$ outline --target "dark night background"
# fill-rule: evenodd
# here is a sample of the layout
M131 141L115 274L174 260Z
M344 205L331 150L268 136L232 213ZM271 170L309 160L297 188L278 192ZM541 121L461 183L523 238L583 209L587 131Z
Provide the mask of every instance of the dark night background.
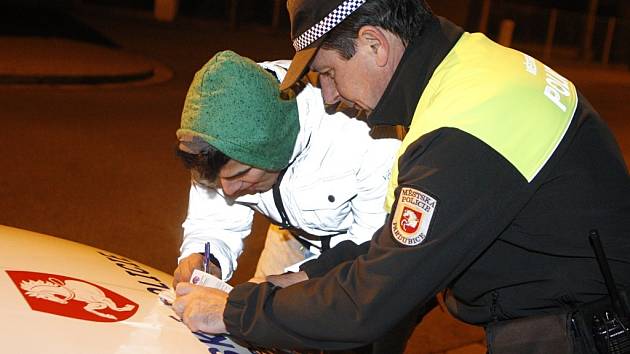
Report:
M0 0L0 195L0 224L55 236L111 251L170 274L175 268L181 237L181 223L186 214L190 177L174 154L175 134L188 87L195 72L217 51L229 49L255 60L291 59L288 15L281 5L274 24L274 0L181 0L177 16L171 21L158 21L154 15L154 0ZM502 23L509 19L515 24L511 46L540 59L573 81L603 117L616 136L627 163L630 159L630 51L630 0L599 0L593 31L592 46L587 50L583 44L590 0L491 0L486 34L496 40ZM485 354L483 330L456 321L440 308L431 312L411 338L406 354ZM472 33L479 30L483 0L428 0L435 12L448 18ZM264 238L267 222L258 215L232 283L238 283L251 278ZM544 52L552 9L558 9L552 50ZM148 72L152 77L120 75L124 70ZM610 40L609 62L604 62L605 41ZM230 5L239 2L235 12ZM114 81L123 76L127 81Z

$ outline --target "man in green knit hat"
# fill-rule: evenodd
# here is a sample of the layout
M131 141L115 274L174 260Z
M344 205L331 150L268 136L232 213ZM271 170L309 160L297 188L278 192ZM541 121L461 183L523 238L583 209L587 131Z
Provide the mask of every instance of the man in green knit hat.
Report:
M256 278L283 273L287 270L299 271L300 262L316 257L332 247L348 247L368 241L385 220L386 214L383 206L389 174L400 141L392 139L372 139L366 124L341 113L327 114L318 88L307 85L295 99L285 100L280 97L279 85L290 63L286 61L256 63L227 50L215 55L196 73L187 95L177 136L179 141L178 154L192 174L188 214L183 226L184 232L179 265L175 273L174 285L189 279L193 270L201 268L205 243L209 241L212 257L211 273L224 280L229 280L237 266L237 259L243 249L243 240L251 231L253 217L255 210L268 217L271 224L256 272Z

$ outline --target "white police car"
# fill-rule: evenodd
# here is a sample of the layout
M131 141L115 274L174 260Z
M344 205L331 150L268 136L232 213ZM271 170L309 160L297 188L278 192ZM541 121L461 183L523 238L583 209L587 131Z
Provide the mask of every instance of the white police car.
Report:
M65 354L80 353L127 354L150 353L190 353L255 353L220 335L193 334L174 314L170 307L159 301L158 293L172 284L172 277L165 273L111 252L50 236L0 225L0 303L2 352L27 354L34 353Z

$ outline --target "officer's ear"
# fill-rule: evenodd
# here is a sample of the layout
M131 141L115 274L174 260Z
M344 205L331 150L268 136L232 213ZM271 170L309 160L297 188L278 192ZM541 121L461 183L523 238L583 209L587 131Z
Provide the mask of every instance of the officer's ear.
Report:
M360 28L358 33L356 42L358 50L363 49L367 49L367 51L373 58L375 64L380 67L383 67L387 65L390 55L391 44L389 42L389 38L381 27L367 25Z

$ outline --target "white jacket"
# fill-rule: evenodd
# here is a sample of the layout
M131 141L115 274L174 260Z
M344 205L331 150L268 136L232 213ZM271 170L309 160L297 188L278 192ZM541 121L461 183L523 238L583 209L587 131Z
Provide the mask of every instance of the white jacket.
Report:
M371 139L367 125L363 122L340 113L330 115L325 112L320 90L308 85L297 97L300 127L291 161L280 185L282 201L291 225L314 235L324 236L343 230L347 233L332 237L330 248L344 240L350 240L358 244L370 240L374 232L383 225L386 215L384 203L390 173L400 142L394 139ZM210 189L191 183L187 218L183 224L184 231L180 260L190 254L203 252L205 242L211 242L211 252L221 264L223 280L229 280L237 266L237 259L243 250L243 239L250 234L255 210L277 222L281 222L281 218L274 202L272 190L260 193L238 197L234 202L225 199L221 190ZM260 63L265 69L273 70L281 81L289 61ZM319 248L311 247L311 252L319 254Z

